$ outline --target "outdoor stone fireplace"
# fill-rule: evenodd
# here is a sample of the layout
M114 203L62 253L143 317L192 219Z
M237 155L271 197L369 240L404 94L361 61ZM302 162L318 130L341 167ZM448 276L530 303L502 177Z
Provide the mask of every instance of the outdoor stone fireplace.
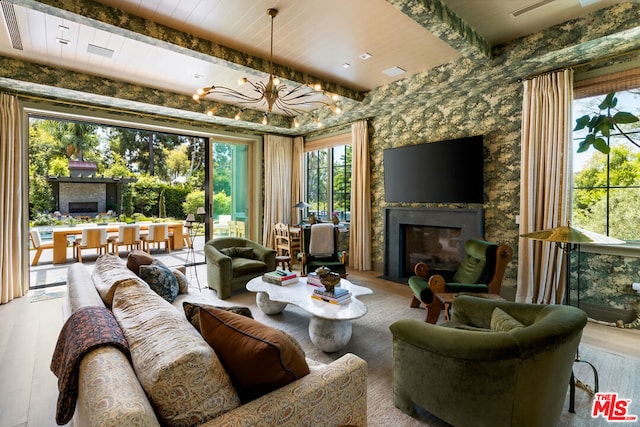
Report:
M457 269L464 255L464 242L471 238L484 236L484 209L394 208L386 208L385 213L385 263L384 274L387 279L403 283L412 275L415 264L420 261L427 262L435 273L450 275Z

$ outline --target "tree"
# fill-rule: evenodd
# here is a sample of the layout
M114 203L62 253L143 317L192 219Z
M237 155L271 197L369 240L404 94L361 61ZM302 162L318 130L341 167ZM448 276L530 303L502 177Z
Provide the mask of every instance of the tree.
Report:
M205 206L205 194L204 190L198 190L190 193L186 196L185 200L182 205L184 214L196 214L199 207Z

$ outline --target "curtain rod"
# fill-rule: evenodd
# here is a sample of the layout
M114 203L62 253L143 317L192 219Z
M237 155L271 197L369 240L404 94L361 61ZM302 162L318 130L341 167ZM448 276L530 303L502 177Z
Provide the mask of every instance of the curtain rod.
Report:
M555 72L562 71L569 69L574 69L584 67L593 64L606 61L617 58L635 54L640 53L640 49L637 49L630 51L607 56L579 63L569 66L562 67L541 73L522 78L516 79L519 83L526 80L530 80L539 77L550 74Z

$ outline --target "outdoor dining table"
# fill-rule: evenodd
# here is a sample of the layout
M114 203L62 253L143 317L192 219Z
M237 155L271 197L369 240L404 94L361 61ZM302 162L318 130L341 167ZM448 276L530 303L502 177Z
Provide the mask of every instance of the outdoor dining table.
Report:
M53 234L53 264L65 263L68 261L67 252L67 248L69 244L68 236L73 235L81 235L83 227L57 227L52 230ZM173 222L175 223L168 223L169 233L172 234L171 241L171 248L174 250L180 250L184 248L183 233L183 223ZM98 225L98 227L106 227L108 233L118 233L119 225L108 225ZM146 231L151 223L140 223L140 231Z

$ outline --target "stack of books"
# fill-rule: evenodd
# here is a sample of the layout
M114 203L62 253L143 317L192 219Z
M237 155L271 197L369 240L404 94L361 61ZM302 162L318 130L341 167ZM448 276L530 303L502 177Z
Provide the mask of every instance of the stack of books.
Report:
M318 274L314 272L310 272L307 276L307 284L316 287L323 288L324 290L324 287L321 282Z
M292 284L298 282L298 275L294 272L282 270L276 270L274 271L263 274L262 279L265 282L269 283L283 286Z
M350 301L351 297L351 293L347 289L336 287L333 292L329 292L321 289L315 289L311 297L315 299L327 302L334 304L345 304Z

